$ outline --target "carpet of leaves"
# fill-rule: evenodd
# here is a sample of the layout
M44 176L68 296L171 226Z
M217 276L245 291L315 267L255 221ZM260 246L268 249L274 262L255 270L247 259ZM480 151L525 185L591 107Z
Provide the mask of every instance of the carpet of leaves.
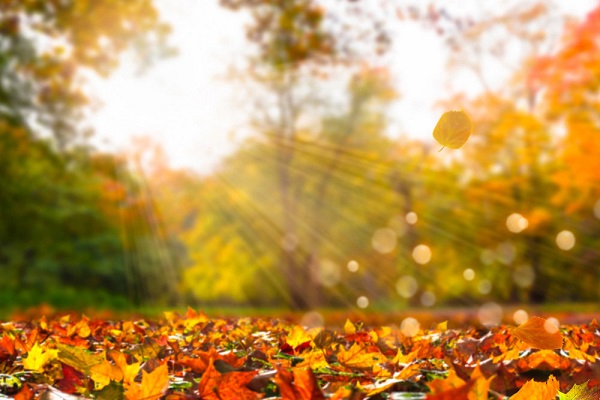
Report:
M533 317L519 327L504 325L491 328L448 329L444 322L428 330L417 330L412 337L398 327L366 327L348 320L341 329L307 328L283 320L263 318L217 319L189 309L185 315L167 311L165 318L156 321L136 320L113 321L68 315L60 317L35 319L28 322L5 322L0 325L0 398L31 399L202 399L372 399L449 399L457 400L518 399L600 399L600 330L595 320L587 324L561 326L559 331L549 332L543 318Z

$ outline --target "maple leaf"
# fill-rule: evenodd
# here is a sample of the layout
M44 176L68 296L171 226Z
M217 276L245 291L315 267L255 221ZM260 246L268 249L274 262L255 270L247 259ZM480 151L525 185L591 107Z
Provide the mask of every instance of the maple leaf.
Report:
M67 364L61 363L63 378L57 381L56 384L57 388L63 392L67 393L72 394L77 392L79 387L83 386L83 374Z
M243 400L252 400L260 398L260 394L250 390L246 386L258 372L257 371L241 372L230 372L222 374L215 369L212 359L211 359L208 367L203 374L198 387L198 393L200 398L208 400L232 400L236 399Z
M91 373L90 376L93 380L95 385L95 390L101 390L106 386L112 381L119 382L123 380L124 376L123 372L120 367L112 364L107 360L104 360L102 363L92 366L90 370Z
M168 387L169 379L168 370L166 364L162 364L149 373L142 369L142 380L141 384L131 385L125 393L125 395L128 400L151 399L157 399L161 397Z
M276 375L275 380L280 391L281 396L283 400L325 400L325 397L320 388L314 374L310 368L294 368L291 372L283 368L279 368Z
M551 332L547 329L546 320L542 318L533 316L524 323L512 330L512 335L518 338L530 346L535 348L552 350L562 348L563 339L559 330Z
M547 382L537 382L533 380L528 381L516 394L510 397L510 400L529 400L533 399L540 400L555 400L559 388L559 384L555 377L551 375Z
M574 385L569 392L565 394L558 391L559 400L597 400L600 396L600 387L596 387L590 388L587 383L583 383L578 385Z
M386 361L386 357L382 354L378 352L369 352L362 346L355 342L348 350L341 348L337 355L338 362L343 365L350 368L366 369L370 368L379 363Z
M481 370L479 364L477 364L471 375L471 380L476 382L468 394L468 400L487 400L488 398L489 389L491 382L496 376L492 376L486 379Z
M436 395L447 391L451 389L462 387L465 383L465 381L457 376L455 371L452 369L448 372L448 376L444 379L435 379L427 383L432 395Z
M57 350L51 350L45 349L43 350L36 342L28 353L27 357L23 361L23 367L27 370L41 372L46 364L57 357Z
M72 367L79 371L89 374L90 368L95 365L101 363L105 360L104 354L97 354L99 355L92 354L88 351L82 348L59 344L57 344L58 353L57 357L59 361Z

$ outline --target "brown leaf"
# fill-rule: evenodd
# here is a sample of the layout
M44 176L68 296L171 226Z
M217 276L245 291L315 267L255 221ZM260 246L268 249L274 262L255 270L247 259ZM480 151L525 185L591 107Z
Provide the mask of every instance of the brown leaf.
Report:
M535 348L552 350L555 349L559 349L562 347L563 339L561 334L558 330L552 333L545 328L546 320L542 318L533 316L518 327L512 330L512 335L518 338L530 346Z

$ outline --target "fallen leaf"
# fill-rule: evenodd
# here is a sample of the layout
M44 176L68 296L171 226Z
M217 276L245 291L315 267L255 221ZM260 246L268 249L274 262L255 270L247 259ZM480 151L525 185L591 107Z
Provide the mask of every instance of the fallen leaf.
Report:
M436 140L444 147L441 148L447 147L453 149L457 149L463 146L468 139L472 131L472 124L470 119L464 111L460 110L461 111L448 111L443 114L434 128L433 135Z
M90 370L91 373L90 376L94 382L95 386L95 390L101 390L106 386L112 381L119 382L123 380L124 376L123 371L118 366L111 364L108 360L104 360L102 363L92 366Z
M516 394L510 397L510 400L555 400L559 387L558 381L551 375L547 382L537 382L533 380L528 381Z
M50 361L56 358L57 354L57 350L44 350L35 343L23 361L23 367L27 370L41 372L44 366Z
M574 385L569 392L565 394L560 392L558 394L560 400L597 400L600 396L600 387L596 387L590 388L586 383L578 384Z
M528 345L534 348L551 350L562 348L563 339L559 330L552 333L545 328L546 320L536 316L530 318L524 323L512 330L512 335L518 338Z
M443 392L436 394L430 394L426 395L425 400L469 400L469 394L472 388L475 384L475 380L471 380L459 387L451 388Z
M339 363L349 368L368 369L379 363L386 361L386 357L382 354L378 352L370 352L362 346L356 343L347 350L342 348L338 353L337 357Z

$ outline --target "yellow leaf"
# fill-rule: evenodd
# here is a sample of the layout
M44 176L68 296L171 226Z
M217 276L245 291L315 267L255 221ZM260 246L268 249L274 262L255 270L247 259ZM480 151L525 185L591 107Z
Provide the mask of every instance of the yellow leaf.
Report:
M27 370L41 372L44 366L50 361L57 357L57 350L43 350L36 342L28 353L27 357L23 361L23 367Z
M356 328L354 324L348 319L347 319L344 325L344 331L346 335L351 334L355 334L356 332Z
M301 325L295 325L292 329L286 340L287 343L293 348L295 348L303 343L310 342L312 339L307 333Z
M112 381L119 382L123 380L124 376L122 370L118 366L111 364L107 359L102 362L91 367L91 377L94 381L95 385L95 390L100 390L107 386Z
M378 352L368 352L356 342L350 349L346 350L343 347L338 354L338 361L343 365L350 368L357 368L366 369L371 368L376 364L384 362L387 359L384 355Z
M559 387L558 381L551 375L547 382L537 382L533 380L528 381L519 391L510 398L510 400L529 400L533 399L538 400L555 400Z
M149 373L142 371L142 380L141 384L133 384L125 391L125 397L129 400L137 400L141 399L148 400L152 399L156 400L162 396L168 387L168 383L169 379L167 366L164 364Z
M303 353L302 355L303 361L295 366L300 367L309 367L313 369L313 370L321 368L325 368L329 367L329 363L326 361L324 352L320 349L316 349L308 353Z
M417 359L417 354L418 356L419 349L415 350L412 352L408 354L404 355L400 349L398 349L397 354L392 361L393 363L398 364L409 364L415 360Z
M448 147L452 149L457 149L464 145L468 139L472 131L472 124L470 119L466 113L462 111L448 111L443 114L434 128L433 135L436 140L445 147Z
M105 360L104 354L96 355L92 354L88 351L82 348L64 345L62 344L57 344L58 354L58 360L74 368L79 371L87 374L92 366L100 363Z
M490 378L486 379L482 373L478 363L471 375L471 380L475 380L475 384L470 388L468 395L468 400L487 400L488 398L489 387L491 382L496 376L491 376Z
M535 316L530 318L524 323L512 330L512 335L518 338L533 348L552 350L562 348L562 336L559 330L552 325L548 326L545 319Z

